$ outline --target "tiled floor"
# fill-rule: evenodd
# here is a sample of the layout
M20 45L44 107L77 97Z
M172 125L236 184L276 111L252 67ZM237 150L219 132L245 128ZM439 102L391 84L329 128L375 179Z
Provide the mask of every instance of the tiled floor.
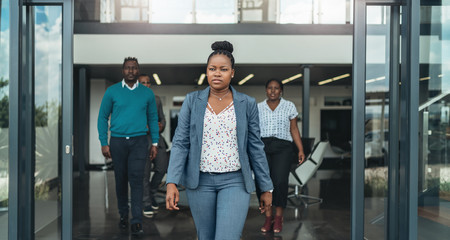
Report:
M325 201L321 204L311 205L307 208L302 205L296 207L291 204L285 211L283 232L275 235L273 233L263 234L259 230L263 223L264 217L260 215L257 206L256 195L252 195L251 205L243 232L242 239L292 239L313 240L317 239L324 240L350 239L350 214L349 207L350 181L347 177L339 179L334 178L317 180L322 176L336 176L336 174L319 173L315 180L310 181L309 194L323 197ZM131 239L129 231L121 231L118 227L118 216L114 188L114 177L112 171L92 171L87 175L76 180L74 186L74 202L73 239ZM163 194L159 195L160 210L154 218L145 218L143 223L144 227L144 236L140 239L197 239L194 224L183 192L181 192L181 210L172 212L165 209L163 205Z
M302 205L296 207L291 204L285 211L283 230L281 234L263 234L259 230L265 218L258 213L256 196L252 194L252 200L247 219L244 229L242 239L269 240L269 239L302 240L341 240L350 239L350 176L348 167L334 166L332 170L325 170L332 168L324 166L308 183L308 195L323 197L323 203L310 206L306 208ZM122 232L118 227L118 218L114 188L114 176L112 171L91 171L82 177L75 178L73 189L73 239L77 240L118 239L133 239L128 231ZM183 240L196 239L195 227L183 192L182 190L180 205L182 206L180 211L171 212L164 209L163 202L165 196L161 193L158 199L161 204L159 212L154 218L145 218L143 223L145 234L141 239L170 239ZM447 239L450 234L450 228L448 224L450 204L447 200L442 199L434 206L419 207L418 230L417 240L438 240ZM385 239L385 197L370 197L366 196L364 204L365 208L365 218L364 231L365 239L374 240ZM36 232L35 239L55 240L60 239L61 231L61 218L55 218L51 223ZM7 211L0 211L0 229L6 229L8 216ZM50 217L55 215L41 204L38 209L40 213L48 213ZM0 231L0 239L7 239L6 231ZM42 214L35 220L41 224L43 219Z

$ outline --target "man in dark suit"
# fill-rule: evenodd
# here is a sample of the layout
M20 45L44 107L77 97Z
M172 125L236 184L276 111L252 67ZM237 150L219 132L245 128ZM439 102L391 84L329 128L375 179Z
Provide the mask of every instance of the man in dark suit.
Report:
M158 149L158 153L153 161L147 161L144 174L144 195L143 199L144 205L144 216L149 217L153 217L156 210L160 209L158 203L156 200L155 196L165 174L167 170L168 164L167 145L161 133L165 130L166 122L164 114L160 97L155 95L156 102L158 115L159 135ZM139 83L149 88L151 85L150 76L146 74L140 74L138 78ZM154 173L150 181L151 172L153 169ZM147 136L151 139L150 135ZM151 167L153 162L153 168Z

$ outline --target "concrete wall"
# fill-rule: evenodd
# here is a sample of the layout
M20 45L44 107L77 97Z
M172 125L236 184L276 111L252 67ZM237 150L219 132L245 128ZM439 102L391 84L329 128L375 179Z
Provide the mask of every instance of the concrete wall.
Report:
M90 122L89 130L90 128L89 137L89 164L104 164L105 159L101 152L101 146L98 135L97 126L98 113L100 108L102 98L105 92L107 87L105 79L92 79L90 83L90 110L89 108L90 114L89 113L90 119L89 124Z
M352 64L352 35L346 35L163 35L138 34L132 35L104 34L76 34L74 38L74 64L122 64L123 56L136 56L141 64L204 64L205 59L211 52L210 46L214 41L227 40L233 44L235 50L233 54L240 64L297 64L301 63L316 64L326 64L330 63L343 64ZM384 40L376 47L383 48ZM382 57L373 61L382 61L386 60Z
M352 35L346 35L175 35L168 35L160 34L156 35L144 34L125 35L113 34L75 34L74 39L74 64L122 64L123 56L134 56L138 58L141 64L204 64L205 58L211 51L210 46L214 41L227 40L233 43L235 50L233 54L240 64L352 64ZM448 60L442 57L442 46L449 48L450 41L443 40L436 36L420 36L420 63L442 64ZM367 39L367 63L374 64L386 64L385 50L386 52L386 38L382 35L369 35Z

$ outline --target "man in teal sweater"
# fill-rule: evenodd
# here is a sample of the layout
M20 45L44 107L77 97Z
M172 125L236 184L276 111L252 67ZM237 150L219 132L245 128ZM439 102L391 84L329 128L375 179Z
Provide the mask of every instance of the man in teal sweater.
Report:
M102 153L107 158L112 158L114 166L116 189L116 193L120 218L119 227L125 230L128 226L128 215L129 211L128 202L128 181L131 189L131 210L132 214L131 225L132 234L138 236L143 234L142 225L143 175L146 163L149 154L147 132L149 127L152 141L152 146L150 150L150 160L156 156L159 137L158 119L155 96L152 90L138 83L137 78L139 74L139 64L136 58L129 57L124 60L122 72L123 76L122 81L111 86L107 89L103 97L99 112L98 121L98 130ZM110 128L111 134L110 143L108 146L108 121L110 118Z

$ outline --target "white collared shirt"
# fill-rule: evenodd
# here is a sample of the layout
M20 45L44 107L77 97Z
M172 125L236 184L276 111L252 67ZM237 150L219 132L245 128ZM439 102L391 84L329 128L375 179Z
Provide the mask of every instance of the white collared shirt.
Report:
M139 85L139 81L136 81L134 85L132 86L134 87L131 87L127 84L126 83L124 79L122 81L122 87L125 87L125 85L128 89L133 90Z
M259 113L260 125L261 137L274 137L292 142L293 141L290 130L290 121L296 117L297 117L298 113L294 104L291 102L281 98L280 102L273 112L267 104L267 98L262 102L258 103L258 109Z

